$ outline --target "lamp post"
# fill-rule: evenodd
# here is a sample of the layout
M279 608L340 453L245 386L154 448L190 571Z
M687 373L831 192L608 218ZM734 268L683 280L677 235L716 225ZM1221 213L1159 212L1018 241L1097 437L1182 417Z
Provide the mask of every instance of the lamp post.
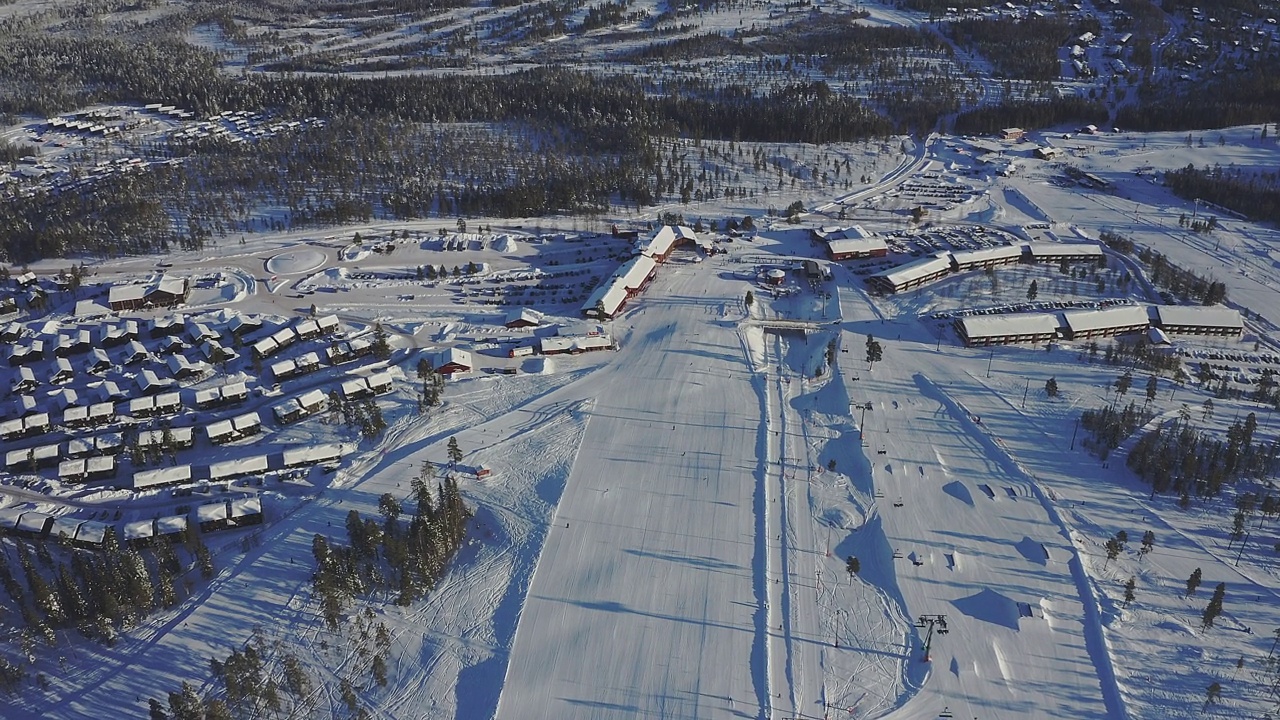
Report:
M994 344L991 347L991 354L990 352L988 367L986 372L986 376L988 379L991 375L991 371L994 357Z
M1074 450L1074 445L1079 427L1080 423L1080 418L1081 417L1077 416L1074 427L1073 432L1070 448L1070 450Z

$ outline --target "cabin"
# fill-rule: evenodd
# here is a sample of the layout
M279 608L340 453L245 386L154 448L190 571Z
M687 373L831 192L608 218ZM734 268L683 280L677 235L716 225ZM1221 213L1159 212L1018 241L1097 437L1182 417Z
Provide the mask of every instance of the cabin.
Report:
M522 329L542 326L544 320L543 314L528 308L518 308L509 313L504 322L504 327L511 329Z
M90 352L90 355L85 361L84 367L87 372L95 374L100 374L108 371L114 366L104 349L94 347Z
M127 366L142 362L148 359L150 355L146 347L136 340L129 340L124 353L122 363Z
M37 339L33 339L28 344L12 346L8 361L10 367L17 367L45 360L45 345L43 340Z
M60 445L55 443L27 448L10 450L5 455L6 469L12 474L35 472L43 468L56 467L60 461Z
M240 315L235 315L227 324L227 330L234 336L241 337L261 329L262 325L262 321L256 317Z
M342 456L342 445L334 443L328 444L299 446L286 449L282 453L283 467L288 468L294 468L340 460Z
M329 364L334 365L348 362L373 353L374 347L373 341L366 338L356 338L349 341L336 342L325 348L324 353Z
M186 515L174 515L155 519L155 537L173 542L177 541L183 537L187 531L188 527L188 519Z
M54 517L46 513L35 511L27 511L22 514L14 528L14 532L19 536L35 539L47 537L53 525Z
M213 532L226 528L229 513L226 500L218 500L220 501L203 504L196 508L196 518L201 532Z
M457 348L447 348L436 356L433 365L437 373L444 375L469 372L474 368L471 352Z
M23 366L18 368L11 380L11 391L15 393L24 393L29 392L38 388L40 384L31 368Z
M264 517L261 498L257 496L237 498L230 501L228 522L235 527L243 527L262 524Z
M316 319L306 319L297 323L293 329L299 339L306 340L317 338L322 334Z
M145 546L151 543L155 535L154 520L147 519L128 522L124 523L121 528L121 537L125 544L131 547Z
M167 441L170 449L188 449L194 446L194 427L181 427L179 428L156 428L140 431L137 438L137 444L140 448L147 449L154 447L163 447L166 442L166 430L168 435Z
M67 358L56 358L50 369L49 382L52 384L63 384L68 383L75 379L75 371L71 363Z
M322 335L329 335L338 331L341 325L338 317L332 314L317 318L316 323Z
M192 482L192 470L191 465L178 465L134 472L131 481L131 490L140 491L172 486Z
M54 518L49 533L49 538L53 539L65 544L70 542L75 538L78 531L85 521L72 516L63 515Z
M214 482L228 480L248 475L264 473L269 467L267 456L263 455L252 456L213 463L209 466L209 479Z

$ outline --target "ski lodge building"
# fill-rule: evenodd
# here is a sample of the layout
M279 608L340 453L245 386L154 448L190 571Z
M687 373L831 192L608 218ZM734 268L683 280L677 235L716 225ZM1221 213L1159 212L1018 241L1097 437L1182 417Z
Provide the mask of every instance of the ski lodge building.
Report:
M830 227L821 227L811 231L814 239L826 243L829 258L834 261L887 256L889 248L884 240L865 230L860 226L855 225L846 228Z
M187 279L162 275L157 282L147 285L118 285L111 288L108 295L108 303L112 311L125 311L156 307L174 307L187 301L191 289Z
M1066 330L1064 334L1067 339L1076 340L1104 337L1109 337L1138 332L1146 332L1151 323L1146 307L1135 305L1124 305L1104 309L1090 310L1066 311L1063 315Z
M894 293L912 289L935 281L952 272L950 253L940 253L933 256L923 258L888 270L875 273L868 278L868 282L873 288L890 293Z
M957 333L967 347L980 347L1021 343L1037 343L1055 339L1059 332L1059 322L1056 315L1049 313L1022 313L1018 314L963 317L953 323Z
M1206 335L1238 338L1243 334L1244 326L1243 319L1238 311L1222 306L1183 306L1161 305L1155 307L1158 327L1167 334L1184 335Z

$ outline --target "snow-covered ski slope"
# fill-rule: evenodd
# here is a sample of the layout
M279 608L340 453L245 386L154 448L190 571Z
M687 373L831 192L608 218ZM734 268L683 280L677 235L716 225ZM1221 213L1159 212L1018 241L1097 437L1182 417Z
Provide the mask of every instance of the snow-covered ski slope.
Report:
M845 364L862 380L812 378L812 368L834 333L779 336L742 324L741 284L722 260L713 266L669 263L639 309L616 323L627 349L587 384L597 393L583 441L523 607L499 707L498 717L821 717L827 714L932 718L947 709L968 717L1119 717L1117 692L1092 601L1067 534L1026 477L927 375L950 373L955 359L922 350L919 358L899 355L868 373L855 362L859 334L882 327L857 295L848 296ZM945 615L949 633L933 637L932 664L922 663L924 631L913 626L921 614ZM864 449L848 415L852 394L858 403L871 402ZM816 310L802 298L784 298L759 311L803 316ZM845 571L845 556L858 555L863 569L853 579ZM832 424L846 431L828 438Z

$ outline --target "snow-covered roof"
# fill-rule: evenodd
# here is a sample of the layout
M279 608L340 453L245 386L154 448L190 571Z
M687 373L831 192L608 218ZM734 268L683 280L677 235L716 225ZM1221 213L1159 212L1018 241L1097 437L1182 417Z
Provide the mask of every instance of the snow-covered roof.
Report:
M971 339L1017 335L1031 335L1054 334L1060 325L1056 315L1045 313L1019 313L1017 314L965 317L960 320L965 336Z
M879 237L843 237L826 240L827 244L832 255L853 254L865 254L882 250L887 251L888 246L885 240Z
M52 516L46 513L35 511L29 511L22 514L16 526L17 530L34 534L43 533L46 523L52 520Z
M158 291L176 295L182 295L186 293L187 289L187 278L177 277L163 275L155 286Z
M521 322L537 325L541 324L544 318L543 314L533 309L521 307L513 310L506 316L505 324L509 324Z
M952 256L956 265L961 267L972 264L1000 260L1019 259L1022 255L1022 247L1017 245L1008 245L953 252Z
M1149 324L1150 320L1145 307L1133 305L1125 305L1103 309L1067 311L1063 313L1064 321L1073 333L1085 332L1110 328Z
M262 514L262 508L261 499L257 496L233 499L230 504L230 518L237 518Z
M1065 256L1094 257L1099 258L1103 257L1104 253L1100 245L1089 243L1048 243L1039 242L1030 243L1025 246L1033 258L1044 256Z
M69 539L74 539L80 527L85 521L74 516L64 515L55 517L48 536L55 539L64 536Z
M248 429L261 426L261 421L257 412L251 412L236 417L231 420L232 426L239 432L243 432Z
M10 450L6 454L6 467L12 472L19 469L25 470L24 464L28 463L33 459L39 464L59 457L59 444L50 444L30 448Z
M76 542L95 545L101 544L105 539L106 532L109 526L105 523L89 520L80 524L77 534L74 538Z
M201 523L218 521L227 519L228 515L227 503L224 501L216 502L199 505L196 509L197 520Z
M0 528L7 529L11 529L15 528L24 510L15 508L0 508Z
M139 540L153 537L155 533L154 521L150 519L127 522L122 525L122 538L127 541L134 540Z
M881 278L896 287L939 272L949 270L951 266L949 253L943 253L938 256L927 257L884 271L876 273L871 276Z
M82 459L68 459L59 463L58 470L58 477L63 478L84 476L85 472L85 461Z
M188 482L192 479L191 465L177 465L179 466L164 467L136 472L133 477L133 489L144 489L150 486Z
M661 255L666 256L679 240L689 240L697 243L697 235L691 228L684 226L678 226L664 225L656 231L648 238L637 243L637 248L643 256Z
M161 536L179 534L187 530L188 524L187 516L183 515L176 515L159 518L155 520L155 534Z
M117 285L110 288L108 295L108 299L109 303L131 302L140 300L146 296L148 289L147 285L137 284L131 285Z
M1240 313L1236 310L1221 305L1209 306L1160 305L1156 307L1161 325L1169 326L1217 327L1243 330L1244 324Z
M651 257L640 256L631 259L624 263L614 275L621 283L623 288L633 291L640 289L657 265Z
M205 427L206 435L213 440L235 434L235 429L231 420L227 419L223 419L208 423Z
M474 367L472 355L469 351L454 347L444 349L437 358L436 367L443 367L449 364L456 364L465 367L469 369Z
M317 318L316 322L322 332L332 332L337 330L340 326L340 321L338 317L332 314Z
M327 397L325 393L317 388L298 396L297 400L300 406L308 409L322 406L327 401Z
M283 464L287 466L324 462L342 458L342 445L334 443L328 444L299 446L285 449L282 454Z
M266 455L257 455L214 463L209 466L209 472L211 480L218 480L224 478L262 472L266 471L269 467Z

